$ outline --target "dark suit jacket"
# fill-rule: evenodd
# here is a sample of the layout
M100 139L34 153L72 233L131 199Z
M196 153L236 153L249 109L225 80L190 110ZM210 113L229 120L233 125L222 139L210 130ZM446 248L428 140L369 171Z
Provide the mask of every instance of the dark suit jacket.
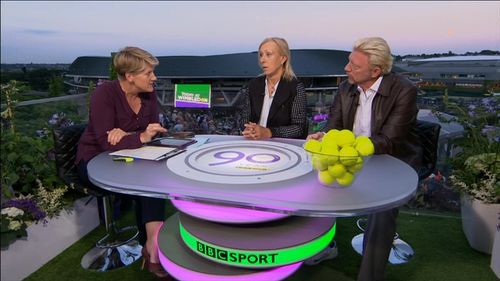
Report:
M267 121L267 126L271 131L273 137L292 138L304 138L307 134L306 105L306 99L304 85L296 78L286 82L283 78L280 81L272 102ZM247 104L243 109L244 120L247 117L250 122L259 123L265 92L265 76L259 76L249 82Z
M389 154L409 164L416 170L420 168L422 156L422 151L416 131L416 121L418 110L416 102L417 90L413 83L404 77L395 73L384 75L372 105L371 139L375 147L375 154ZM352 85L346 79L339 87L338 93L335 98L329 114L329 119L326 129L347 129L352 130L360 93L357 90L357 85Z

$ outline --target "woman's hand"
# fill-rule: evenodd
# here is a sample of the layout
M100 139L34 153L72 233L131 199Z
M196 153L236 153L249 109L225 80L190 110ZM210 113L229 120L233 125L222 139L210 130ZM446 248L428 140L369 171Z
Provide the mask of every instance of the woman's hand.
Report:
M120 142L123 137L129 134L129 133L126 132L119 128L115 128L107 132L107 136L108 134L107 141L113 146Z
M164 128L158 123L150 123L147 127L145 131L140 134L140 139L142 143L145 143L151 141L154 136L159 133L166 133L167 131L168 130Z
M245 127L244 131L242 133L243 136L248 139L255 139L253 140L271 138L272 136L270 129L261 126L255 123L250 122L244 125Z

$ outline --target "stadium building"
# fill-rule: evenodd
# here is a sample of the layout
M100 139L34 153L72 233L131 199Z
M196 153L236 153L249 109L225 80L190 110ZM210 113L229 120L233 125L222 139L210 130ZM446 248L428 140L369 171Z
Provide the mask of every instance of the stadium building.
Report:
M174 88L176 84L210 84L212 93L211 102L211 107L232 107L237 100L241 87L253 78L257 77L261 72L258 63L257 51L248 53L243 53L203 56L158 56L159 64L154 71L158 79L156 87L159 101L162 106L173 106L174 96ZM313 111L322 112L322 108L330 104L340 82L346 79L344 67L348 60L349 52L345 51L315 49L317 50L291 50L291 61L297 77L304 83L308 97L308 107L316 107ZM87 93L90 80L96 85L101 80L107 80L110 74L111 57L82 56L77 58L70 66L65 76L65 83L71 86L74 93Z
M398 64L398 66L404 69L410 77L417 81L417 85L424 90L442 90L446 88L458 92L465 92L483 94L492 94L500 91L500 56L485 55L479 56L460 56L442 57L423 59L409 60Z

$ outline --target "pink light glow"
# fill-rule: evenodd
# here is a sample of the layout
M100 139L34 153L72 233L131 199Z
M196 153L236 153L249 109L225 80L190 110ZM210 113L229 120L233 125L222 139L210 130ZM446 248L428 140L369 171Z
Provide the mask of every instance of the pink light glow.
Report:
M159 258L162 265L173 277L179 280L215 281L259 281L281 280L286 278L295 272L302 264L302 262L300 262L267 270L259 271L258 272L244 275L213 275L192 271L176 264L171 261L159 251Z
M223 206L187 201L171 199L172 204L179 210L185 213L198 218L214 222L231 223L254 223L271 221L280 219L290 216L285 214L248 209L233 207Z

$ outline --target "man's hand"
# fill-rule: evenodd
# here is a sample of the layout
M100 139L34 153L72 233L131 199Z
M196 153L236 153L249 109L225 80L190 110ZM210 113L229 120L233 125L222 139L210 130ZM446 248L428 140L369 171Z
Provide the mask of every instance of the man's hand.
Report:
M306 140L314 139L317 140L321 140L325 133L323 132L316 132L318 133L311 134L307 136Z

